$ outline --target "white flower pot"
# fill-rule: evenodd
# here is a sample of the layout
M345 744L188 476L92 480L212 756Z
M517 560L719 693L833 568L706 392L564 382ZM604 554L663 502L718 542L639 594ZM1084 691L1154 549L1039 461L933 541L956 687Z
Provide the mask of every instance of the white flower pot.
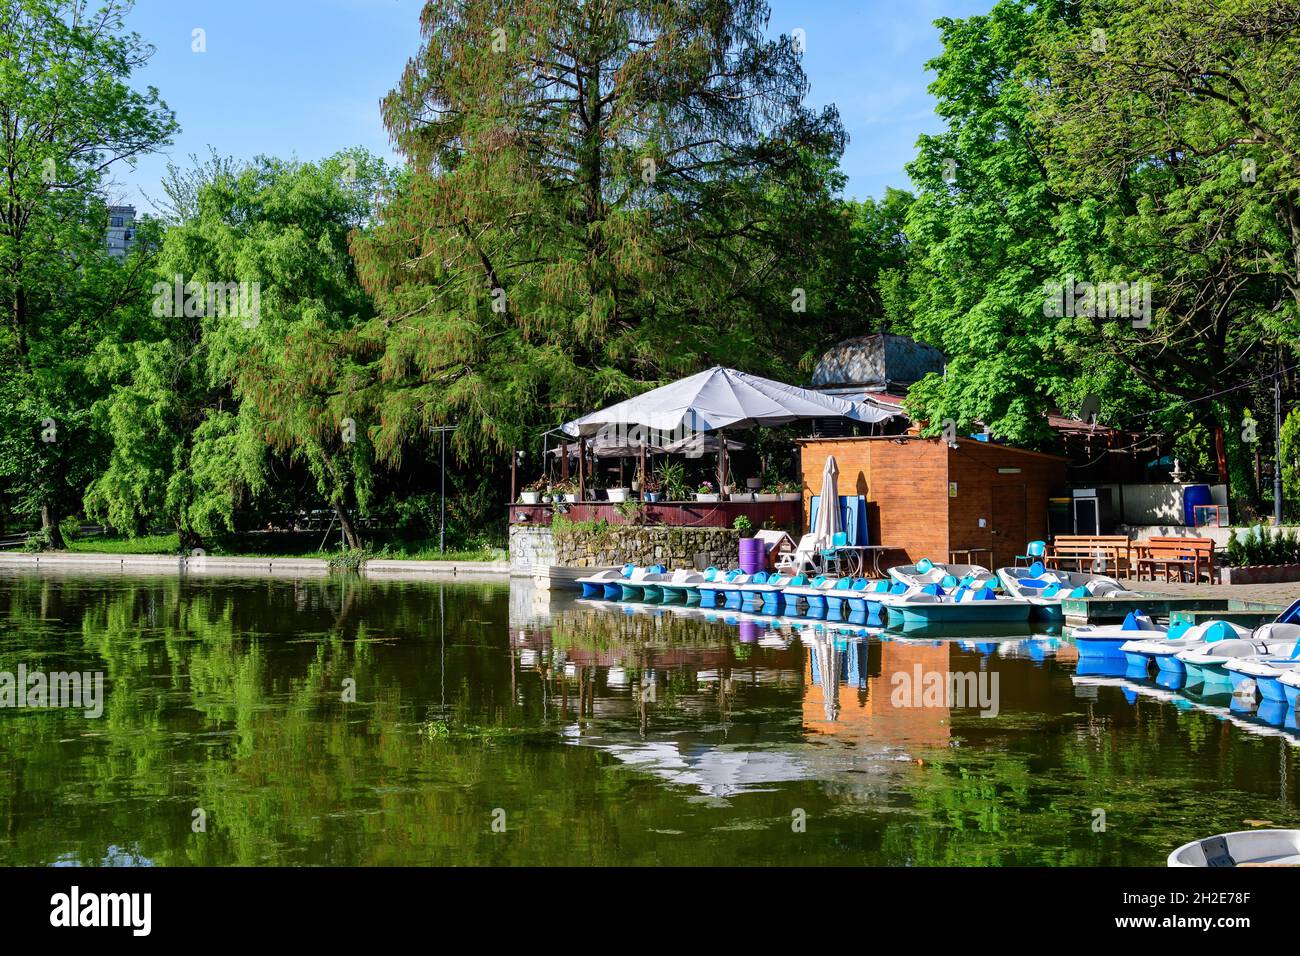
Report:
M612 503L624 502L628 500L629 488L612 488L607 490L607 494L608 500Z
M782 501L798 501L802 498L801 494L796 492L797 493L783 493L779 494L777 500Z
M719 501L719 496L716 494L710 494L696 493L695 500L701 502L715 502Z
M562 497L565 502L570 503L576 503L578 499L578 495L575 493L565 493Z
M539 492L533 491L525 491L521 493L521 502L524 504L535 505L539 503Z
M781 500L781 495L776 493L756 493L753 499L757 502L765 502L769 503Z

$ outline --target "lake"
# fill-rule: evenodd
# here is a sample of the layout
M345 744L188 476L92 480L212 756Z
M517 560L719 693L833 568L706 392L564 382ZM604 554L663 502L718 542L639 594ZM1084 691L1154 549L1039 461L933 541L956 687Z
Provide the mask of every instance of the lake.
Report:
M515 585L384 581L345 576L305 580L0 572L0 672L102 674L102 713L71 707L0 707L0 862L12 865L995 865L1162 865L1170 850L1191 839L1260 822L1300 827L1300 739L1291 729L1150 683L1076 674L1077 654L1069 640L1050 634L880 634L859 628L775 627L701 611L592 603Z

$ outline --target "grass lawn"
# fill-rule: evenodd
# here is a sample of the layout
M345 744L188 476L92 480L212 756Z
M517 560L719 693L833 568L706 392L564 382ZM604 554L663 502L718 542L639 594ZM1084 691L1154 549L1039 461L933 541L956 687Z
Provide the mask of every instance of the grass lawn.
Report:
M337 557L340 553L337 549L325 550L310 546L296 548L291 541L273 539L267 536L240 535L223 539L206 549L208 554L239 557L296 557L326 559ZM125 554L180 554L179 535L172 534L150 535L133 538L122 536L89 536L70 541L68 547L70 552ZM449 550L440 554L436 541L397 541L372 549L372 557L390 559L473 561L487 562L508 560L508 552L500 548L484 547L465 550Z

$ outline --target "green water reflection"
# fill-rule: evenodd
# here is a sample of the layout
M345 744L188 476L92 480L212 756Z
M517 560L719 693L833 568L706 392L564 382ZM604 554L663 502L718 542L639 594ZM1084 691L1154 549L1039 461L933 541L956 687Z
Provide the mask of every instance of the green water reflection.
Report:
M0 573L0 670L103 671L105 712L95 720L76 710L0 709L0 862L8 864L296 865L301 864L1159 864L1176 844L1255 820L1298 826L1299 737L1112 683L1075 680L1072 648L1059 640L861 640L739 627L695 613L601 607L508 586L368 581L353 577L298 581ZM996 672L1000 713L985 718L974 707L912 706L892 699L891 675L914 672ZM1105 832L1095 832L1096 809L1105 810Z

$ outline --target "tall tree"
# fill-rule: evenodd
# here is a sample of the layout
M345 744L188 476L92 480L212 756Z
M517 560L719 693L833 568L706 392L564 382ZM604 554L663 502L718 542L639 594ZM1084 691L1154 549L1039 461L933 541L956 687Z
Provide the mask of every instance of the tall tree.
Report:
M1051 131L1049 165L1064 192L1074 200L1096 195L1109 199L1104 230L1107 239L1092 254L1155 277L1157 308L1149 326L1136 330L1077 323L1079 348L1103 348L1136 377L1177 400L1194 401L1229 384L1242 386L1272 370L1278 346L1295 341L1300 318L1300 135L1294 125L1300 105L1300 8L1273 0L1090 0L1080 5L1080 29L1059 31L1050 43L1051 82L1043 99L1044 128ZM1244 427L1249 391L1240 387L1202 403L1196 416L1216 437L1218 468L1224 479L1232 461L1234 491L1249 496L1249 436L1262 441L1273 428Z
M0 482L8 487L18 512L39 515L49 543L62 547L58 521L74 507L102 446L91 432L84 360L121 308L139 296L138 257L124 270L106 256L107 217L100 190L113 165L164 146L177 126L155 89L133 90L128 83L131 73L146 62L153 50L123 26L128 0L109 0L96 10L85 0L5 0L0 5L0 316L0 364L7 369L0 396Z
M86 492L87 510L132 533L158 517L172 521L187 548L234 526L237 510L274 490L274 454L306 467L318 494L334 509L349 547L360 547L351 511L366 502L371 454L361 407L351 400L360 374L350 362L346 336L373 314L348 254L348 235L364 223L388 174L382 162L361 151L349 151L317 164L258 159L242 168L222 159L207 163L180 178L193 184L192 198L178 206L186 216L166 233L157 261L158 298L129 339L104 343L96 357L95 372L115 386L95 410L115 442L109 464Z
M377 450L390 461L424 427L458 419L457 448L462 453L498 451L523 441L528 426L562 420L578 410L716 361L773 369L792 357L790 326L805 320L799 277L830 207L825 158L838 156L844 137L833 108L815 114L802 104L807 87L795 42L765 37L769 9L763 0L461 0L427 3L420 18L425 42L384 104L384 118L412 173L356 247L361 273L381 312L361 345L376 373Z

